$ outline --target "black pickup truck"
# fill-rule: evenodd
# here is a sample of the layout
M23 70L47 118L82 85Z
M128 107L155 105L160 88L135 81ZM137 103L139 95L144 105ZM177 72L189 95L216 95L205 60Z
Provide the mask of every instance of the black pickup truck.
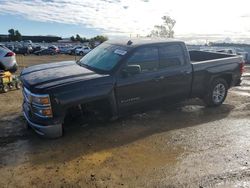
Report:
M100 45L78 61L70 61L37 65L24 69L21 74L21 78L23 85L23 93L24 97L23 108L23 113L28 123L38 134L50 137L58 137L62 135L63 126L65 118L68 114L76 111L76 109L83 114L92 114L100 116L101 114L105 117L117 117L154 104L165 101L178 101L196 97L202 98L207 106L218 106L222 104L226 98L228 89L233 86L240 84L244 65L241 57L232 55L198 51L188 51L184 42L167 40L141 40L133 41L108 41Z

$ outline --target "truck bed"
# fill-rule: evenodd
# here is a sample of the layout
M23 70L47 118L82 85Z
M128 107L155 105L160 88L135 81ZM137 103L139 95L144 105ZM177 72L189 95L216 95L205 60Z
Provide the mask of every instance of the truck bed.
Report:
M235 55L218 53L201 51L189 51L191 64L192 66L193 72L193 76L192 95L195 96L201 96L205 93L208 86L207 84L212 76L216 77L216 75L218 75L222 73L226 75L234 75L234 80L241 77L240 70L240 62L242 62L242 57L240 56ZM230 83L233 84L235 83Z
M191 50L193 51L189 51L190 59L192 63L199 63L205 61L215 60L228 58L235 57L236 57L235 55L219 53L211 52L201 51Z

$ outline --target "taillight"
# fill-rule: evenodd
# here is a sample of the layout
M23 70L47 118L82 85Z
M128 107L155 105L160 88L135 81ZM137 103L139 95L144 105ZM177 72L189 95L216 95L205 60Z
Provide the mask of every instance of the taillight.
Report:
M245 62L243 60L240 64L240 72L242 75L245 69L244 68Z
M4 56L7 57L15 56L15 53L13 52L9 52Z

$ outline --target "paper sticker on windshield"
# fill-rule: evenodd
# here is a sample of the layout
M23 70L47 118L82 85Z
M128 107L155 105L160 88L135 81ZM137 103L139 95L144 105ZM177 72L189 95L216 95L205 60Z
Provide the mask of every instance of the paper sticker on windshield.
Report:
M122 50L117 49L113 52L119 55L125 55L127 52L128 51Z

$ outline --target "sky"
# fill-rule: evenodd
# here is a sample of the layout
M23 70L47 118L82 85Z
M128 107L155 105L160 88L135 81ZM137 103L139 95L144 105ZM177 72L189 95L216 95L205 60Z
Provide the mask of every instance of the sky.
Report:
M176 20L175 32L175 36L179 38L200 39L206 40L211 38L244 41L248 41L250 34L250 1L248 0L159 0L0 0L0 33L7 33L9 28L17 29L24 35L55 35L63 37L69 37L77 33L86 37L91 37L100 34L106 35L109 37L126 36L126 37L139 35L144 36L150 33L154 26L162 23L161 16L168 15Z

